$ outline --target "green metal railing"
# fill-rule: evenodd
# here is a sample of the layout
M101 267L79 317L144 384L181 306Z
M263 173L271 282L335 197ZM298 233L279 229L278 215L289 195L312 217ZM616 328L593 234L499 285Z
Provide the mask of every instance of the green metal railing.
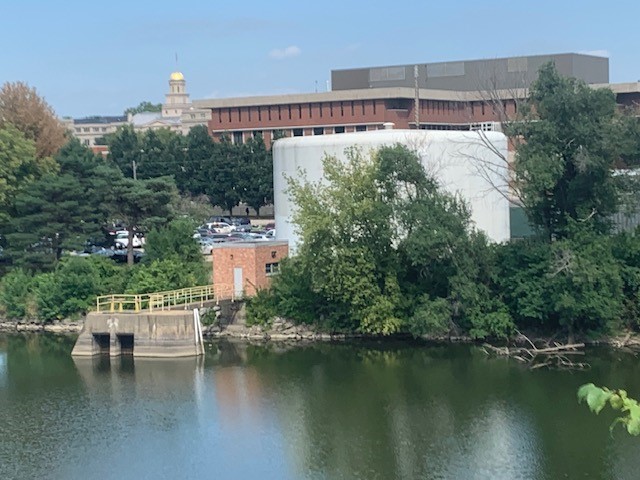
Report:
M99 296L96 300L96 311L112 313L121 312L133 312L174 310L180 307L187 309L190 305L198 304L202 307L205 302L218 302L222 300L230 300L235 301L235 293L233 285L207 285L168 291L143 294L119 294Z

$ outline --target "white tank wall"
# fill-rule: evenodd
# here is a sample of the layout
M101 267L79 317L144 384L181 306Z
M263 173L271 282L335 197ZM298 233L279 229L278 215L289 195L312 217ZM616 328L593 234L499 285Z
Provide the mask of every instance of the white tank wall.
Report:
M285 138L276 141L273 148L274 170L274 209L277 239L289 240L291 248L295 250L298 238L290 221L291 213L295 207L286 194L287 183L284 176L297 176L299 168L305 170L307 180L315 182L323 178L322 158L327 154L345 160L345 148L357 146L368 152L385 145L403 144L417 151L426 170L433 175L448 192L460 194L467 201L472 213L472 220L479 229L484 231L493 242L505 242L510 238L509 201L490 184L502 186L504 194L506 188L503 184L506 177L506 166L493 151L482 142L478 132L395 130L379 130L381 131L338 134L322 136ZM482 132L483 137L499 152L507 158L507 137L500 132ZM500 172L491 172L491 182L478 172L478 165L499 166Z

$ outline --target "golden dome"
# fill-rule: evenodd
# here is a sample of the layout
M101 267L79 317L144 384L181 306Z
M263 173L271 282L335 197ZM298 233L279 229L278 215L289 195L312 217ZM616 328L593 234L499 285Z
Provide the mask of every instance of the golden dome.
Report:
M170 74L170 80L175 81L180 81L184 80L184 75L180 72L177 71Z

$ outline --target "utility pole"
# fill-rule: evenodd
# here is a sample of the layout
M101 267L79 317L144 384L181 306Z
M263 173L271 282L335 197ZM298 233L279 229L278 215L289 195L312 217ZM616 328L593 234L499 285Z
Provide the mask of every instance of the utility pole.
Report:
M419 74L418 65L414 65L414 84L415 88L414 111L414 119L417 131L420 127L419 108L420 104L419 95Z
M132 164L133 178L135 180L137 180L137 168L136 161L134 160L132 160Z

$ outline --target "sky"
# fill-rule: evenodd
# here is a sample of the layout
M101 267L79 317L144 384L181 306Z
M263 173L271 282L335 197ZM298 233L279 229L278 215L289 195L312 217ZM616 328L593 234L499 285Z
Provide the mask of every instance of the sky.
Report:
M36 88L60 116L117 115L145 100L160 104L168 88L168 74L177 69L184 73L191 99L325 91L333 69L505 57L509 56L577 52L610 57L610 82L628 82L640 80L640 30L637 25L640 14L639 1L501 0L468 1L392 0L293 1L287 0L202 1L188 0L113 0L106 2L66 0L0 0L0 85L8 81L23 81Z

